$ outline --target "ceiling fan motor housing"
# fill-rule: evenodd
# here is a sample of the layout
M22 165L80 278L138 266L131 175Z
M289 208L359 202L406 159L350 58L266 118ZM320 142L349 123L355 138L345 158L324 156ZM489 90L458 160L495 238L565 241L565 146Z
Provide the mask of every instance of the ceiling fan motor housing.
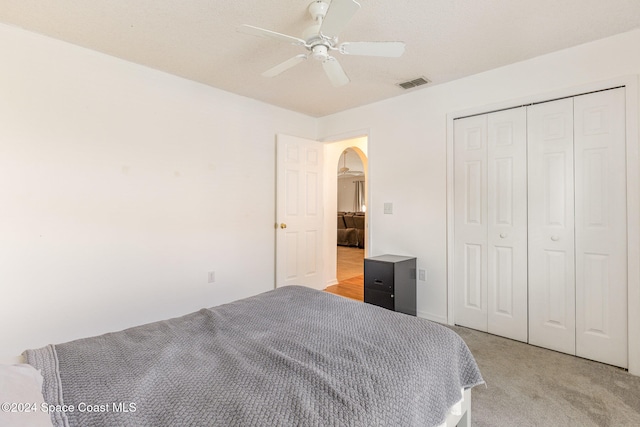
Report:
M318 44L318 45L313 46L311 50L312 51L312 55L314 59L322 61L326 60L328 56L328 47L322 44Z

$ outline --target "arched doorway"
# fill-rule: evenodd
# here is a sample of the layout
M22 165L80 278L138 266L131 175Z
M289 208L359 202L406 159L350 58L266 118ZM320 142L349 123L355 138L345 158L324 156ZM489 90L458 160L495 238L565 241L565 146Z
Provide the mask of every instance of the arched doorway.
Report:
M336 285L327 287L327 291L358 300L363 300L364 278L364 259L368 242L368 193L367 172L368 160L366 154L366 137L340 142L341 148L336 166L336 192L335 197L337 210L335 260L336 258Z

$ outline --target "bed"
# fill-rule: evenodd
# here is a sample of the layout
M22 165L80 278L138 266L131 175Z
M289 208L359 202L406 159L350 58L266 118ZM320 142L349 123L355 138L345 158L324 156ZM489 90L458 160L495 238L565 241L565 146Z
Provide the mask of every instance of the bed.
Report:
M288 286L210 309L113 333L25 351L26 362L42 372L44 403L40 410L46 410L55 426L395 426L470 425L470 388L484 382L473 357L461 338L450 329L432 322L304 287Z

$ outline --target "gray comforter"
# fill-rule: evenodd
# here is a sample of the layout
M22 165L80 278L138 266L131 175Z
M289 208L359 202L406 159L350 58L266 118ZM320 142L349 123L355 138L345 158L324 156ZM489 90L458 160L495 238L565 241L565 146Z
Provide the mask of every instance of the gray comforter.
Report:
M483 382L475 361L461 338L449 329L425 320L302 287L287 287L181 317L94 337L24 352L27 361L43 372L45 401L50 405L53 421L59 426L436 426L445 419L449 408L460 399L460 390Z

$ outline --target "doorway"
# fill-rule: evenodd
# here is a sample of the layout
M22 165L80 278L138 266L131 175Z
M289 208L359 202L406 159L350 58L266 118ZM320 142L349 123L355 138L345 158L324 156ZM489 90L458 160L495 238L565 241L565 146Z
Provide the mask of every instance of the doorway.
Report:
M327 287L326 291L361 301L364 299L364 261L368 237L368 218L367 214L368 198L367 172L366 137L337 143L341 149L335 170L336 177L335 194L337 217L335 236L336 236L335 252L336 266L335 271L337 284Z

